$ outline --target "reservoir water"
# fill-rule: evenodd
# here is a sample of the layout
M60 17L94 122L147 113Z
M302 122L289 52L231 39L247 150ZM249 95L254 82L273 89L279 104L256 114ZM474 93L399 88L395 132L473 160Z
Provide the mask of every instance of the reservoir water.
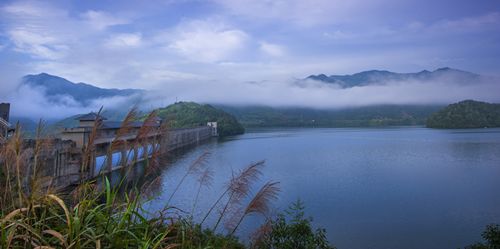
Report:
M194 220L200 220L222 191L232 172L241 169L253 161L266 160L262 178L255 187L269 180L279 181L281 189L279 200L273 203L277 211L282 210L298 199L304 200L307 215L313 217L313 224L326 229L331 243L339 248L459 248L481 240L481 233L487 224L500 222L500 129L446 130L437 130L418 127L393 128L271 129L248 130L246 134L221 140L215 140L189 150L174 158L172 162L162 168L160 181L155 189L157 196L145 206L152 211L161 210L191 163L205 151L212 153L204 165L214 170L214 181L210 188L201 188L199 201L193 206L198 187L196 175L188 176L169 204L188 212L194 209ZM263 219L257 216L251 216L243 222L238 235L245 240ZM211 227L215 218L211 216L206 227ZM223 225L219 230L224 231Z

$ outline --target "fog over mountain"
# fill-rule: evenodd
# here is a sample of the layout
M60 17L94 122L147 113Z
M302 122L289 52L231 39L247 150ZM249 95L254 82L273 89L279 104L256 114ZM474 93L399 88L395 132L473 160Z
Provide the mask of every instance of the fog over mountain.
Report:
M338 85L343 88L347 88L359 86L375 85L380 84L382 85L390 82L399 81L443 82L450 82L458 84L474 84L481 80L481 76L480 75L460 70L444 67L446 68L440 68L432 72L425 70L415 73L396 73L384 70L376 70L366 71L350 75L336 75L326 76L325 74L313 75L306 78L306 80L315 80Z
M163 88L150 90L126 89L106 89L83 83L74 83L66 79L44 73L23 77L16 90L8 94L7 100L12 102L12 116L51 119L56 119L96 110L103 106L107 109L125 111L135 105L144 110L168 105L177 101L193 101L205 103L239 106L256 105L278 107L300 107L322 109L336 109L377 105L416 105L447 104L466 99L473 99L491 102L500 102L500 86L498 79L449 68L442 68L432 71L423 71L416 73L395 73L387 71L372 70L350 75L322 75L310 76L303 79L293 79L278 81L244 82L214 81L209 82L197 81L187 81L169 85L165 84Z
M45 73L41 73L37 75L27 75L23 77L21 87L26 86L26 87L37 88L44 93L51 103L58 103L70 96L75 101L83 106L89 106L93 101L97 101L100 99L123 96L124 97L129 97L133 95L140 95L144 90L132 89L106 89L97 87L90 84L82 83L74 83L63 78Z
M27 75L21 78L16 88L7 94L7 101L12 103L11 108L12 116L16 118L28 118L35 120L42 118L46 120L55 120L72 115L98 110L102 106L113 110L126 109L130 108L141 100L144 90L132 89L109 89L101 88L85 83L74 83L63 78L45 73L33 75Z

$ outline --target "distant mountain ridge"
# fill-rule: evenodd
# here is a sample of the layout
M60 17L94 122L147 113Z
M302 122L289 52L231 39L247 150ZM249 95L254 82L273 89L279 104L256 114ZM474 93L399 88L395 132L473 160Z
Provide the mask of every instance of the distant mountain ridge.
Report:
M336 84L343 88L381 84L393 81L408 81L412 80L419 81L438 81L445 80L460 84L465 84L472 83L482 77L480 75L460 70L444 67L446 68L440 68L432 72L425 70L415 73L397 73L384 70L375 70L365 71L349 75L332 75L328 76L324 74L311 75L303 80L314 80L332 84Z
M46 96L51 102L59 102L63 96L69 96L82 105L85 106L89 105L93 101L102 98L106 98L120 96L130 96L143 93L145 90L135 89L111 89L101 88L85 83L75 83L63 78L45 73L42 73L34 75L27 75L22 78L21 86L26 86L44 89Z

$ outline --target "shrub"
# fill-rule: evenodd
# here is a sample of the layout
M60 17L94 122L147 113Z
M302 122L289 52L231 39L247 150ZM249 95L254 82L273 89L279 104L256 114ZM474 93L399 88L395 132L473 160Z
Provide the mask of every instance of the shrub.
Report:
M267 222L255 236L254 244L251 247L258 249L333 249L334 247L330 246L326 237L326 233L325 229L318 228L314 232L311 223L313 218L306 218L304 210L305 208L303 203L299 200L291 205L284 213L278 214L276 218Z

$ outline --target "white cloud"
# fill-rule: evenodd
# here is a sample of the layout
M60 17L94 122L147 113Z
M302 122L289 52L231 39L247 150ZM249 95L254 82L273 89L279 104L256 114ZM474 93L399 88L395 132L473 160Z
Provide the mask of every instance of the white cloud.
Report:
M435 33L448 33L452 32L457 33L468 33L473 32L484 31L493 29L497 30L500 29L500 13L496 12L492 12L483 15L467 17L453 20L442 20L438 22L432 24L427 27L423 27L423 28Z
M8 32L10 38L14 44L17 51L27 53L39 58L48 59L54 60L63 57L68 49L68 46L59 43L59 40L47 34L43 34L35 32L31 30L16 29Z
M5 26L6 28L5 33L12 43L14 50L31 55L36 58L53 60L61 58L66 54L68 47L66 43L69 40L63 27L68 23L62 24L58 23L67 20L67 12L50 6L40 2L17 2L3 7L0 11L4 16L4 20L7 21Z
M209 63L231 59L235 54L243 49L249 37L244 31L229 27L221 22L211 21L194 20L187 23L184 23L177 27L175 31L172 35L173 39L167 47L186 58L192 61L206 62Z
M405 25L388 25L390 26L377 25L369 26L369 29L352 29L348 31L337 29L327 30L322 33L322 37L327 40L336 44L386 44L390 43L395 44L399 43L404 44L412 43L414 47L420 44L430 43L434 43L448 37L460 36L490 32L496 32L500 31L500 13L495 12L485 14L454 19L443 19L433 22L412 21ZM474 38L472 35L468 38ZM463 46L462 42L458 44Z
M114 49L115 48L124 48L137 47L141 45L142 43L142 35L139 33L122 33L118 34L114 34L103 43L106 47Z
M41 118L47 120L51 120L60 119L77 114L85 113L98 110L102 105L107 109L125 109L129 108L134 104L132 101L136 96L118 96L114 97L97 99L93 101L87 106L83 106L72 97L68 95L61 95L57 96L57 102L52 101L47 98L43 88L33 88L22 85L6 99L11 103L11 110L12 116L25 117L37 120Z
M303 86L297 86L290 82L266 82L262 84L249 84L229 82L219 82L209 85L198 85L189 91L171 92L167 94L180 96L185 99L208 103L215 103L235 105L263 105L289 107L332 108L340 108L375 105L392 104L447 104L466 99L473 99L491 102L498 102L500 98L496 92L500 91L500 85L494 82L486 82L467 85L457 85L447 81L429 82L391 82L384 85L379 85L341 89L335 86L326 84L311 84ZM218 89L226 89L221 91Z
M129 20L111 15L111 14L101 11L90 10L81 15L87 23L92 27L98 30L103 30L107 28L108 27L117 25L128 24Z
M67 12L63 10L51 7L50 5L47 5L42 2L38 1L24 1L18 2L2 7L2 11L10 15L14 15L22 19L35 18L44 18L49 15L55 17L59 17L66 16Z
M287 22L300 27L308 27L318 25L340 23L348 21L353 21L367 15L373 14L375 9L390 5L398 1L390 0L374 0L370 1L356 0L351 0L347 1L341 0L212 0L222 6L228 11L236 16L246 17L254 21L271 21L278 20Z
M285 55L285 51L284 47L277 44L274 44L266 42L261 42L259 48L261 51L268 55L276 57L280 57Z

